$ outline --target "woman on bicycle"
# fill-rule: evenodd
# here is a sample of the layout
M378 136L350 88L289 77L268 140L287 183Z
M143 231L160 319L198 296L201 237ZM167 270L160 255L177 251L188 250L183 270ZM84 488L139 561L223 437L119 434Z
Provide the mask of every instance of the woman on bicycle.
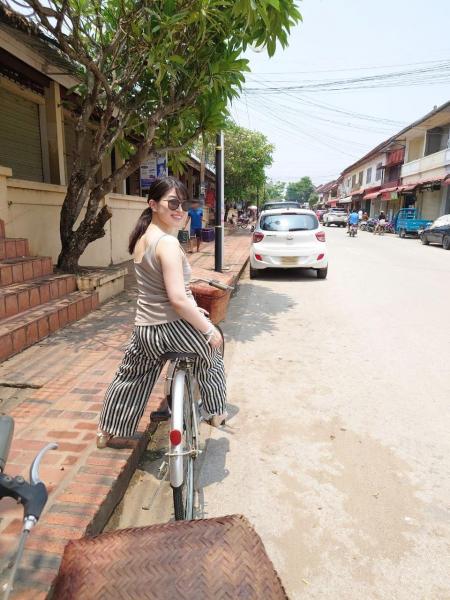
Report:
M217 427L225 422L226 388L223 359L218 349L221 344L221 335L207 318L204 311L197 306L189 287L191 268L176 236L179 229L184 223L189 206L187 188L174 177L164 177L156 180L150 187L148 198L148 208L143 212L130 236L129 251L133 257L138 287L137 309L133 333L121 364L106 393L97 434L97 447L104 448L113 436L124 437L132 436L138 425L151 392L160 374L163 364L160 357L167 352L193 352L198 355L194 367L194 373L198 382L205 410L211 415L210 424Z

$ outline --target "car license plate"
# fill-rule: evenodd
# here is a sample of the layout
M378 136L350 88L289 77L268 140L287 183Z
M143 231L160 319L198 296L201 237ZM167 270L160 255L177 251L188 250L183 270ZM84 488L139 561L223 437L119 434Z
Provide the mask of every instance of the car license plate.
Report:
M298 257L294 256L290 256L292 257L281 257L281 263L284 265L290 265L297 264L298 260Z

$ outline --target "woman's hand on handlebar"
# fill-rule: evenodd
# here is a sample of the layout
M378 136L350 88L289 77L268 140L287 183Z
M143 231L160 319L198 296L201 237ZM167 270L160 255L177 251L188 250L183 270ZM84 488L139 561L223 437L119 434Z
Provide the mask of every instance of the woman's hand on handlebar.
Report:
M216 327L214 327L214 329L213 334L208 343L214 348L219 348L222 344L222 337L220 333Z

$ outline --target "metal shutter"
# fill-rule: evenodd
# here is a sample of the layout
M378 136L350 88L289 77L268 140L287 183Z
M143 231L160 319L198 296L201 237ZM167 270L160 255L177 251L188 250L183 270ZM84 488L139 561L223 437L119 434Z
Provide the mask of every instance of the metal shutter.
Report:
M442 196L440 191L429 191L427 190L423 192L421 212L421 217L424 219L434 220L440 215L441 201Z
M11 93L0 87L0 165L12 168L14 178L42 182L43 178L42 153L39 118L39 109L38 104Z

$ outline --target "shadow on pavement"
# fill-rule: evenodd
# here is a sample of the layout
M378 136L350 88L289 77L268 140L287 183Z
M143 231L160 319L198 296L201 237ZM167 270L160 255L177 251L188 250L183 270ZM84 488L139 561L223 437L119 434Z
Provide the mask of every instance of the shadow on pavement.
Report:
M117 333L131 334L136 309L135 292L131 290L122 293L103 305L97 310L90 313L87 317L67 326L39 343L43 347L49 345L54 346L62 343L71 345L78 350L86 350L100 343L112 349L122 350L125 344L117 339Z
M235 300L230 303L224 327L225 341L251 342L259 335L266 332L270 332L274 329L277 316L281 313L287 313L295 307L296 303L290 295L273 291L263 285L246 282L240 282L233 299ZM288 277L284 274L277 273L267 275L268 280L293 281L292 276ZM304 281L308 281L307 276Z

